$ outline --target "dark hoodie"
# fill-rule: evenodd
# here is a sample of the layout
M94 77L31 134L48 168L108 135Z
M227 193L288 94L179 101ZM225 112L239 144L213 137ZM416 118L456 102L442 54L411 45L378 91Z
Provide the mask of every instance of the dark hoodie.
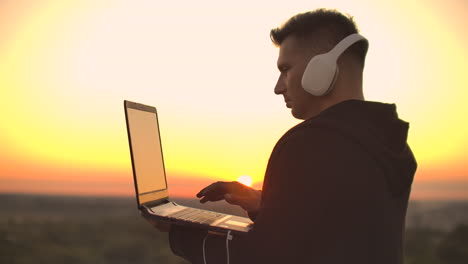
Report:
M230 263L299 263L336 264L340 263L379 264L403 264L403 238L406 211L412 182L416 167L416 162L406 142L408 124L398 118L394 105L366 101L350 100L332 106L316 117L305 121L290 129L277 143L270 157L264 181L260 212L251 218L255 221L254 229L244 236L235 236L229 245ZM171 247L175 253L194 263L203 263L202 246L206 231L174 226L170 233ZM205 244L206 263L227 263L225 237L208 235Z

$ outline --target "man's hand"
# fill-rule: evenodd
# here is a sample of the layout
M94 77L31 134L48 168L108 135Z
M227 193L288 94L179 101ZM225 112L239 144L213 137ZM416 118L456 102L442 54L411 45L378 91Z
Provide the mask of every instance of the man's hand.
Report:
M152 218L150 213L149 213L145 210L141 210L140 212L141 214L150 224L161 232L169 232L171 227L171 223L170 225L169 223L155 220L153 216Z
M210 185L201 190L197 195L198 198L203 197L200 201L202 203L209 201L213 201L226 200L228 203L241 206L245 211L255 213L259 210L261 198L261 191L252 188L244 185L236 181L233 182L217 182Z

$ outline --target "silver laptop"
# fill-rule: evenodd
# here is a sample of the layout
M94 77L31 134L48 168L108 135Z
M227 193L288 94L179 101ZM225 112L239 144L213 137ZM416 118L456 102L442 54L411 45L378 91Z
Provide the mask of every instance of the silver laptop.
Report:
M252 227L253 222L249 218L236 216L179 205L169 199L159 128L156 108L154 107L128 101L124 101L125 112L129 144L130 149L138 209L160 221L168 222L179 225L195 226L218 232L226 232L231 231L237 233L247 233Z

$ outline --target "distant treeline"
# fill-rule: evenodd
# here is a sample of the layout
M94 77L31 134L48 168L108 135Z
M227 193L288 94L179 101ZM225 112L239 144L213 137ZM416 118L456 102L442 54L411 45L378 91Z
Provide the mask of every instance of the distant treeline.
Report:
M187 263L182 259L173 255L168 245L167 234L157 232L138 215L134 200L129 198L97 198L0 195L0 263L70 263L110 263L114 264L125 263ZM405 264L468 264L468 225L459 222L449 230L442 228L438 229L428 225L412 226L406 230L405 253ZM226 204L214 203L209 209L222 209L226 212L233 211ZM180 200L180 203L198 205L196 201ZM241 210L235 213L242 214Z

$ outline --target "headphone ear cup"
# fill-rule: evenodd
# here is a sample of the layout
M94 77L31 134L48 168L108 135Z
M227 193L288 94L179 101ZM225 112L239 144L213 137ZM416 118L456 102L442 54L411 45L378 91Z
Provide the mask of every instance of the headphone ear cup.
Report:
M317 55L310 60L303 74L302 78L301 83L304 89L311 94L315 96L322 96L326 94L329 90L332 85L336 80L337 76L337 66L336 61L333 57L326 53L326 54Z
M329 94L327 93L330 92L334 86L338 78L339 72L339 68L340 67L336 66L336 69L334 77L329 87L325 93L323 95Z
M336 81L338 74L338 70L337 61L341 54L347 50L350 46L359 41L364 41L368 44L368 40L358 33L354 33L346 37L335 46L332 50L327 53L318 55L312 58L307 65L302 77L301 83L304 90L315 96L322 96L328 93L331 89Z

